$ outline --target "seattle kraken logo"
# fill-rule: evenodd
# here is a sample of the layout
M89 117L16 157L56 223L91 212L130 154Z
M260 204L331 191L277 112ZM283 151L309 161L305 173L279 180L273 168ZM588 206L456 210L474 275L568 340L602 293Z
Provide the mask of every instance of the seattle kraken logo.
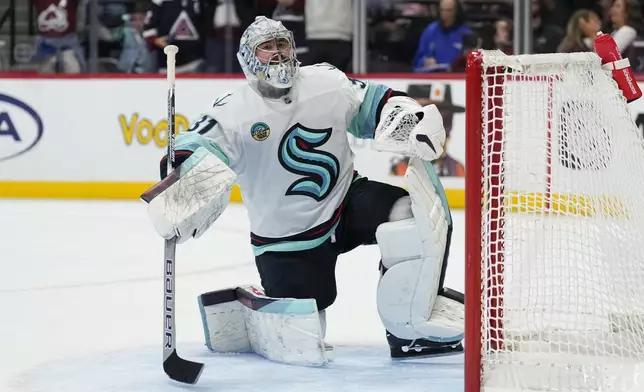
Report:
M310 129L297 123L286 132L279 145L278 158L282 166L289 172L304 176L304 177L294 182L286 191L286 195L299 195L308 196L318 201L324 200L335 186L339 175L339 163L336 157L325 151L315 149L325 144L331 136L332 129Z

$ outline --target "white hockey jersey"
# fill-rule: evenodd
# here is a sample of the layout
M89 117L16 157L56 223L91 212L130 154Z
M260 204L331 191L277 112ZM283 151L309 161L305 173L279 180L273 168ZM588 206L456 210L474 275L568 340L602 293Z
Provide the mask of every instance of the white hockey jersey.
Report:
M236 173L251 223L251 242L256 255L268 250L287 251L310 249L325 241L333 232L339 220L342 203L355 176L353 164L354 157L349 144L347 131L360 138L373 138L378 110L391 90L383 86L349 78L330 64L319 64L300 68L300 75L288 97L277 100L264 99L249 84L220 96L209 111L190 127L188 132L180 134L176 141L176 150L194 150L201 145L216 154Z

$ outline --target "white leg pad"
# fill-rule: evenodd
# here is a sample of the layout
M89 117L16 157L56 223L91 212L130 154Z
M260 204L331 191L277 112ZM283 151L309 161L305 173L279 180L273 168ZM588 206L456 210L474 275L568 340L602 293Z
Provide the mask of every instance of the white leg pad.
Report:
M383 265L387 270L380 279L377 295L377 305L382 322L389 332L402 339L414 339L423 338L438 342L452 342L463 338L464 321L463 304L438 295L442 266L445 255L450 217L445 205L438 192L442 192L442 188L432 182L428 169L419 159L411 159L406 176L412 203L413 218L400 221L384 223L378 228L376 236L381 252Z
M198 296L207 348L214 352L238 353L243 352L254 352L270 360L291 365L314 366L326 365L329 361L323 339L324 332L322 322L325 316L318 313L315 300L309 299L267 298L257 286L245 286L206 293Z

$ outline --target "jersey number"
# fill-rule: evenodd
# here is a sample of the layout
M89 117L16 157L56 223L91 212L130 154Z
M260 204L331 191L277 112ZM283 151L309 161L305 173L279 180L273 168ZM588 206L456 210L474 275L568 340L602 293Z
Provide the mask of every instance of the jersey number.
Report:
M366 87L366 83L363 81L354 78L348 77L348 78L351 82L353 85L357 85L360 89L365 89Z
M215 119L207 115L203 115L200 119L193 123L191 127L186 132L197 132L202 135L206 133L212 129L217 123Z
M301 195L310 197L318 201L324 200L331 192L338 180L340 166L337 157L327 152L315 149L322 146L330 139L332 128L322 129L313 129L305 127L297 123L286 132L279 145L278 158L282 166L290 172L304 177L294 182L286 191L286 195Z

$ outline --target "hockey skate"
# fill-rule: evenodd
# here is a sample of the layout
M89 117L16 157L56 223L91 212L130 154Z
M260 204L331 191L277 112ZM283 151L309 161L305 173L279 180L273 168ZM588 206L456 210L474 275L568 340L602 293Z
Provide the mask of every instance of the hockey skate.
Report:
M390 354L392 359L424 358L461 354L463 351L463 346L461 341L447 342L439 343L423 339L413 339L415 340L400 339L388 332L386 335L390 348Z

